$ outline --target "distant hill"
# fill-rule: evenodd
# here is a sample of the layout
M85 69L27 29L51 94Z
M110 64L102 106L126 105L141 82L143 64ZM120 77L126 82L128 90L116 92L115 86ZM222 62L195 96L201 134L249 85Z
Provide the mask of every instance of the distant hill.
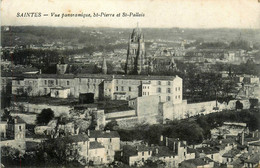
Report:
M2 37L1 35L2 46L20 45L33 44L37 44L57 42L62 42L74 44L97 45L103 45L114 42L121 39L127 42L129 35L132 31L132 29L108 28L75 27L46 27L42 26L38 27L32 26L10 26L8 30L4 27L1 27ZM198 29L166 28L162 29L156 28L142 28L146 40L158 40L158 39L171 41L188 39L193 40L198 40L202 39L205 41L223 41L228 42L233 41L239 38L239 37L243 39L260 45L260 29L229 29L225 28L213 29Z

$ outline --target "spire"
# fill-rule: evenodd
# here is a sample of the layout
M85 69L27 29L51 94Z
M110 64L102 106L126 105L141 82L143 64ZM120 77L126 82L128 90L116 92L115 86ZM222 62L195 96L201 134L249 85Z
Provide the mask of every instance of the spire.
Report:
M103 58L103 62L102 69L103 74L107 74L107 67L106 60L107 59Z

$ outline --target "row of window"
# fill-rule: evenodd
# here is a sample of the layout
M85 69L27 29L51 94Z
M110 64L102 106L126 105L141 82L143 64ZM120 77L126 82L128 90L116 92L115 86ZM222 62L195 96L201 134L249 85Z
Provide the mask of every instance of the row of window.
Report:
M92 82L96 83L97 82L98 83L102 81L102 79L92 79L88 78L87 81L88 82ZM80 77L79 79L79 83L83 82L82 81Z
M54 80L47 80L49 81L45 80L44 81L44 85L47 85L47 83L50 85L54 85ZM67 86L70 85L70 81L66 81ZM56 80L56 85L58 85L58 80Z
M162 92L162 90L159 86L159 88L157 88L157 92L160 93ZM171 88L167 88L167 93L171 93Z
M124 86L121 86L121 91L126 91ZM116 91L119 91L119 87L117 85L116 87ZM131 91L133 89L130 87L128 87L128 91Z
M167 85L171 86L169 85L171 85L171 81L167 81ZM161 85L163 83L160 81L158 81L158 85Z

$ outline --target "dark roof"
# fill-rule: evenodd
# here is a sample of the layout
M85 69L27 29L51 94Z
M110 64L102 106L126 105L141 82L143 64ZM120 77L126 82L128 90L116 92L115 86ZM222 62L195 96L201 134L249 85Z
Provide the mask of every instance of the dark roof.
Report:
M255 146L260 146L260 141L252 143L248 144L250 145Z
M137 154L137 152L136 147L128 145L124 145L126 146L123 146L123 149L124 155L131 156L136 156Z
M187 150L187 153L196 153L197 152L196 149L190 148L188 146Z
M26 122L18 116L14 116L13 119L17 121L14 123L21 124L26 124Z
M240 150L236 149L232 149L226 153L223 154L222 157L230 158L234 158L236 155L240 153Z
M186 162L192 164L196 166L201 166L209 164L209 162L213 162L213 160L209 159L211 158L206 157L202 158L198 158L186 160L181 163Z
M58 78L65 79L84 78L92 78L108 80L115 79L124 79L143 80L172 80L177 77L175 76L160 76L134 75L113 75L95 74L76 74L78 75L70 74L32 74L14 74L11 76L21 78L21 79L26 78L36 78L34 79L41 78L53 78L57 79Z
M196 148L196 149L199 153L212 154L220 152L215 148L207 147L199 147L201 148Z
M260 160L260 154L258 153L253 154L251 157L250 155L250 159L245 160L246 163L249 163L258 164Z
M153 149L153 147L151 147L147 146L143 144L141 145L137 145L137 150L138 152L147 151L152 151Z
M104 146L100 143L96 141L94 141L90 142L89 150L90 149L95 149L100 148L104 148Z
M92 138L120 138L120 137L117 131L90 131L90 133L89 137Z
M177 154L168 148L169 147L163 146L158 146L153 148L155 149L153 152L153 155L159 157L170 156L174 156ZM158 149L158 154L157 152L156 154L156 149Z

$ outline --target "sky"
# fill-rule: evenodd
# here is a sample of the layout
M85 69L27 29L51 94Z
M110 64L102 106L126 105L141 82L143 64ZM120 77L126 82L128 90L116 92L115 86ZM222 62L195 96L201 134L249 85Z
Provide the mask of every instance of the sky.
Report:
M1 25L12 25L19 26L23 25L46 26L62 26L75 27L79 26L94 27L105 27L128 28L135 27L138 21L140 27L163 28L179 27L184 28L247 28L260 29L260 0L1 0ZM41 13L41 17L16 17L18 13L35 12ZM67 14L76 14L83 13L92 15L92 17L88 17L84 18L80 17L71 17L61 18L62 13ZM103 12L109 14L116 14L121 13L120 17L93 17L93 12L94 13L100 13ZM122 17L123 12L129 13L131 12L135 13L138 12L145 16L141 17ZM61 14L60 17L51 17L51 13ZM48 14L48 16L43 16L43 14Z

